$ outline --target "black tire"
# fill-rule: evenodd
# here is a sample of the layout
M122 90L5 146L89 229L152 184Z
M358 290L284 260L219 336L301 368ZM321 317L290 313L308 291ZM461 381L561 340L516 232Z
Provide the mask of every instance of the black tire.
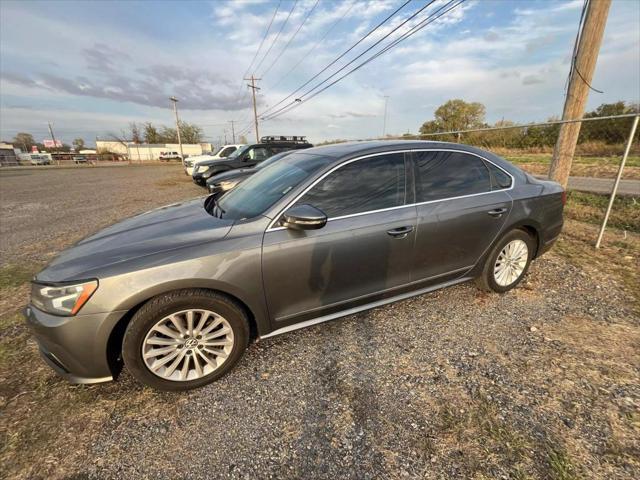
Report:
M132 318L125 332L122 349L124 364L128 371L140 382L155 389L167 391L182 391L202 387L222 377L232 369L242 356L249 342L249 322L246 313L242 307L228 297L206 289L190 289L176 291L154 297L142 306ZM205 376L194 380L176 381L161 378L149 370L142 357L143 342L150 329L160 320L168 315L187 309L206 309L221 315L230 325L233 332L234 341L232 349L226 360L216 370Z
M504 293L516 287L527 274L535 249L535 241L528 232L520 229L514 229L505 235L494 247L491 252L486 258L484 266L481 274L476 280L477 286L482 290L490 292ZM500 253L505 246L515 240L521 240L527 245L527 258L525 267L519 277L514 281L507 285L502 285L498 284L494 275L494 267Z

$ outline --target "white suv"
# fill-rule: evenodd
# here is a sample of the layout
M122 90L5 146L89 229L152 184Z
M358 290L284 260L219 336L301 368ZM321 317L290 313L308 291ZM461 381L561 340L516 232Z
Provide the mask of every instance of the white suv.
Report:
M200 155L196 156L192 156L184 160L185 174L191 176L193 175L193 171L195 166L200 162L205 161L219 159L227 157L238 149L245 146L244 144L235 144L231 145L225 145L221 147L214 153Z
M174 151L168 151L164 152L161 152L159 156L159 160L162 161L178 160L182 160L182 158L178 152Z

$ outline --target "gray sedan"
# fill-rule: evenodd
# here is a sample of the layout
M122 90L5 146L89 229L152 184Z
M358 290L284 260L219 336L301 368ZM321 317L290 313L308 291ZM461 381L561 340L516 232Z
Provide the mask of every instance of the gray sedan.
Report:
M383 141L326 146L293 153L264 168L219 199L195 200L154 210L113 225L66 250L35 278L26 315L46 362L60 374L75 383L94 383L114 379L123 364L142 383L163 390L184 390L209 384L229 371L238 362L250 340L269 337L473 279L482 289L503 293L515 287L525 275L532 260L545 252L562 232L565 191L555 182L537 180L490 152L459 144L409 141Z

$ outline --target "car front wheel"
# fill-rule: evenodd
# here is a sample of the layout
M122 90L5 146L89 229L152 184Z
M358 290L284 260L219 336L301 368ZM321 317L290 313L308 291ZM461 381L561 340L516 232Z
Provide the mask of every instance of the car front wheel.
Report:
M532 260L535 246L534 240L525 230L515 229L510 232L499 241L487 258L481 275L476 282L481 289L500 293L506 292L517 286L525 276Z
M248 344L249 329L247 316L242 307L230 299L215 292L202 289L176 291L155 297L145 304L133 317L126 330L122 349L125 366L138 381L157 389L171 391L178 391L201 387L216 380L231 370L241 357Z

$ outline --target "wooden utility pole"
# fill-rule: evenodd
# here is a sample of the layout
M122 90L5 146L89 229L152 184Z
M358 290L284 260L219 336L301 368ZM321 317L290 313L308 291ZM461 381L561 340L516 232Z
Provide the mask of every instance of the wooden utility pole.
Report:
M174 96L173 96L169 98L172 102L175 116L177 136L178 141L179 145L181 160L183 164L185 159L184 157L182 144L181 139L180 127L178 114L177 105L178 99Z
M54 152L57 148L56 140L53 131L52 126L50 122L48 122L48 126L52 139L53 143L53 147L52 149ZM57 157L56 162L59 166L60 162L60 161Z
M255 82L261 80L261 78L255 78L253 74L250 78L245 78L245 80L250 80L252 84L247 84L252 90L254 118L255 125L256 141L258 144L260 141L259 137L258 122L256 102L256 91L261 89L255 85Z
M230 121L232 130L232 136L233 144L237 143L236 142L235 131L234 125L235 121L233 120Z
M579 119L583 116L593 75L595 68L606 23L611 0L588 0L584 22L579 37L577 49L572 64L563 112L563 120L570 120ZM559 183L566 188L573 158L581 126L581 122L562 124L554 151L549 173L549 177Z

